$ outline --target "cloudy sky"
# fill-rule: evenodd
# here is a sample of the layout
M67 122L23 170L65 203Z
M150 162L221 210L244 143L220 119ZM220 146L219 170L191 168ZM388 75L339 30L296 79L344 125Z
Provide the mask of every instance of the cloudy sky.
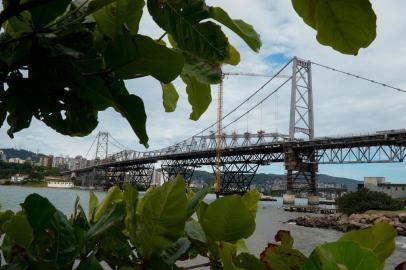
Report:
M238 67L225 67L226 71L237 72L273 73L294 55L406 89L406 20L404 16L406 5L405 0L371 1L378 17L378 36L374 43L355 57L343 55L317 43L314 30L303 23L293 10L289 0L249 0L220 1L208 0L209 4L223 7L234 18L239 18L254 25L261 36L263 46L259 54L252 52L237 36L226 30L232 43L240 50L242 61ZM389 89L377 86L317 67L313 65L313 80L316 136L329 136L347 134L356 134L381 130L406 128L406 95ZM148 119L147 128L150 139L150 150L167 146L186 138L204 128L215 121L217 87L212 88L213 102L207 112L196 122L189 120L191 109L188 103L183 84L179 81L174 82L180 94L177 110L173 113L165 113L161 100L162 91L158 82L148 78L128 81L127 85L131 92L142 97L145 103ZM13 141L6 136L7 124L0 129L0 148L10 147L27 149L48 154L85 155L96 135L100 131L107 131L116 139L131 149L144 150L133 133L128 123L112 110L108 110L99 114L99 126L92 134L84 138L65 137L53 131L34 119L30 128L16 134ZM257 109L226 131L249 132L254 132L258 130L288 132L289 100L289 85ZM406 182L406 164L320 166L320 172L338 176L361 179L365 176L385 176L394 182ZM229 111L264 83L266 79L231 76L225 80L225 91L224 112ZM142 22L141 32L158 38L164 32L156 27L147 13ZM253 105L283 81L279 79L270 85L255 99L237 114ZM264 172L283 173L282 166L273 165L260 169ZM284 73L289 74L290 68Z

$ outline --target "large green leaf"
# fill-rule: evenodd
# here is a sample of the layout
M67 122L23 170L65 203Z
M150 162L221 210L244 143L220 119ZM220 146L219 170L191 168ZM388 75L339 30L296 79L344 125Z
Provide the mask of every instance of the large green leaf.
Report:
M112 86L112 93L114 104L114 109L122 115L130 124L133 130L139 139L139 142L148 148L148 138L146 130L146 124L147 116L145 112L144 104L141 98L135 95L132 95L128 93L123 82L115 82Z
M396 248L395 239L397 235L397 231L391 226L387 224L383 223L378 223L370 228L348 232L341 237L338 241L353 241L365 248L371 249L379 259L383 262L393 253Z
M44 230L57 211L55 207L49 202L49 200L39 195L34 193L27 196L22 206L26 215L27 219L31 226L35 235L39 231Z
M235 244L233 244L225 242L222 242L219 244L220 256L222 260L224 270L244 270L243 268L237 267L234 263L233 259L236 255L236 248Z
M129 237L133 244L137 243L136 242L136 212L138 200L138 191L130 184L124 184L123 200L125 204L126 212L125 220L124 221Z
M261 195L260 194L256 189L253 189L246 193L242 196L242 200L245 205L255 219L257 211L258 206L258 202L260 198Z
M163 92L162 97L163 101L163 105L165 109L165 112L171 112L175 111L178 99L179 99L179 96L173 84L171 83L167 84L161 83L161 85Z
M14 215L14 213L10 210L8 210L4 212L0 212L0 235L1 235L5 232L2 229L3 224L10 220Z
M207 185L201 189L196 193L194 195L188 202L187 212L187 216L188 218L192 216L195 212L200 204L206 196L208 193L210 189L210 186Z
M200 21L209 17L208 8L202 0L184 1L173 1L175 0L161 2L156 0L147 0L148 9L153 18L158 25L171 35L176 42L178 48L182 49L203 59L215 62L220 62L229 59L228 42L227 38L221 30L220 26L212 22L208 21L200 23Z
M291 0L296 11L308 25L317 30L317 39L321 44L330 46L342 53L356 55L360 48L365 48L369 46L376 37L376 16L369 0Z
M109 42L105 55L105 58L108 66L114 71L116 75L123 79L128 79L150 75L164 83L168 83L175 79L181 73L184 62L182 55L164 46L159 44L147 36L139 35L131 36L128 32L124 32L124 34L120 35L116 39Z
M329 243L317 247L312 253L304 265L303 270L375 270L383 270L383 264L373 252L372 250L359 246L357 243L348 241Z
M221 241L234 242L242 238L246 238L252 235L255 229L255 217L250 212L239 195L231 195L229 196L223 197L209 204L207 208L199 219L202 226L207 235L214 240Z
M265 265L267 269L289 270L296 269L301 269L305 262L307 258L299 251L295 249L290 248L286 246L281 246L273 244L268 244L268 246L261 254L260 259Z
M101 8L98 8L107 2L99 0L92 4L91 2L88 7L92 10L97 9L97 11L93 13L93 17L94 17L97 23L99 30L105 35L112 39L116 38L123 33L124 28L129 30L131 34L135 34L138 32L139 24L142 14L143 8L145 4L144 0L116 0L109 4Z
M182 75L182 79L186 85L186 91L188 95L188 100L192 107L192 112L190 115L190 119L194 120L198 120L202 114L206 111L212 100L211 93L211 89L210 84L204 83L199 80L195 77L187 75Z
M259 34L254 30L253 26L248 24L241 20L235 20L231 19L227 13L223 9L219 7L210 7L210 16L217 21L226 26L242 38L252 50L258 52L261 46L261 42Z
M31 13L32 21L35 27L38 28L45 26L52 21L63 14L66 10L68 6L71 2L71 0L54 0L44 1L30 0L26 0L29 1L43 2L37 7L33 8L28 11Z
M164 262L165 262L169 265L175 264L175 263L179 258L180 257L187 252L190 247L191 243L187 238L183 237L181 237L173 244L162 251L161 256Z
M97 209L95 213L95 221L98 221L106 212L106 211L114 205L123 201L123 194L118 186L114 186L109 189L107 194L106 196L97 208Z
M94 216L97 209L98 203L99 205L98 199L94 192L92 191L90 191L89 194L89 203L88 218L89 222L93 222Z
M216 84L220 83L222 75L221 64L217 62L211 62L198 57L184 51L183 53L185 60L184 68L183 69L182 74L194 77L198 80L205 83L210 84Z
M125 213L124 206L121 204L115 204L107 210L94 225L91 226L86 235L86 241L102 236L107 231L122 221L124 217Z
M140 218L137 225L137 243L140 248L139 251L144 259L148 259L152 253L161 251L169 246L173 243L184 233L184 229L186 218L187 201L185 191L185 184L183 178L178 176L175 180L165 183L162 187L151 190L145 194L140 203L143 207L140 211Z
M27 248L29 246L33 239L33 232L24 213L23 212L19 212L14 216L7 222L2 226L3 231L14 241L22 246Z

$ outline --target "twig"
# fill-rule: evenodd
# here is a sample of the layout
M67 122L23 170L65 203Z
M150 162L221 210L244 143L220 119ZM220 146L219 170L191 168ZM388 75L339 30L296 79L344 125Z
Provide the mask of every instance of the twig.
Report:
M205 263L197 265L186 267L182 268L186 270L189 269L193 269L201 267L210 266L211 264L211 262L207 262L209 263Z
M157 41L159 42L160 41L167 35L167 32L164 32L158 39Z

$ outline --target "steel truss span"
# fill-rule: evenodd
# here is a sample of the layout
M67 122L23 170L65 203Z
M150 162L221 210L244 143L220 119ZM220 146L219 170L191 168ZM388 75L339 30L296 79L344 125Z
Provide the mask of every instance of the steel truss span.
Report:
M125 149L121 143L113 138L109 139L108 133L98 133L95 159L88 163L68 173L82 179L82 183L91 183L100 182L103 175L107 186L113 184L121 185L126 181L147 189L151 184L154 173L155 164L160 163L163 176L167 180L172 179L179 174L183 175L189 184L196 168L203 166L216 167L216 150L217 152L217 165L220 169L220 193L244 193L249 189L251 182L259 167L278 162L283 162L286 170L286 184L289 191L316 191L318 166L324 164L375 163L404 162L406 154L406 129L381 131L376 133L353 136L329 137L315 137L313 101L312 74L312 63L339 72L345 72L295 57L257 90L236 107L224 116L219 115L218 121L194 136L176 144L158 150L142 152L130 150L126 150L113 154L108 154L109 143L117 143L120 149ZM226 134L221 122L261 91L290 64L292 64L292 74L287 81L277 87L256 105L244 113L243 116L278 91L286 82L291 81L289 134L273 133L268 133L262 130L256 133L233 134ZM348 73L352 76L403 92L403 90L381 83ZM215 135L213 131L208 135L202 135L215 126L220 127ZM231 123L240 120L241 116L236 118Z

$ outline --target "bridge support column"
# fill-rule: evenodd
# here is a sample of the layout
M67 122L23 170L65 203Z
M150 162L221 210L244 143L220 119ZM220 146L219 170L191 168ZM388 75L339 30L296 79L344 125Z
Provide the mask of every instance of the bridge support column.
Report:
M222 163L220 167L221 176L220 174L221 183L220 192L216 195L237 194L243 194L250 190L250 185L259 167L259 164L243 163L235 163L227 164ZM215 168L213 165L213 171L215 174Z
M318 169L318 165L316 161L315 153L314 149L305 153L303 152L297 153L293 147L287 147L285 150L285 168L287 172L287 191L292 193L304 191L314 194L317 192L317 180L316 178Z
M129 183L136 186L139 190L145 191L146 190L150 187L152 180L154 169L154 164L143 164L139 165L133 166L131 170L129 171L128 180Z
M296 198L295 194L289 193L285 193L287 194L283 194L283 204L294 204L295 202L295 198Z
M163 175L165 181L169 181L174 179L177 175L181 175L183 176L185 180L187 185L190 185L195 169L197 166L194 160L165 160L164 162L163 160L161 167Z

